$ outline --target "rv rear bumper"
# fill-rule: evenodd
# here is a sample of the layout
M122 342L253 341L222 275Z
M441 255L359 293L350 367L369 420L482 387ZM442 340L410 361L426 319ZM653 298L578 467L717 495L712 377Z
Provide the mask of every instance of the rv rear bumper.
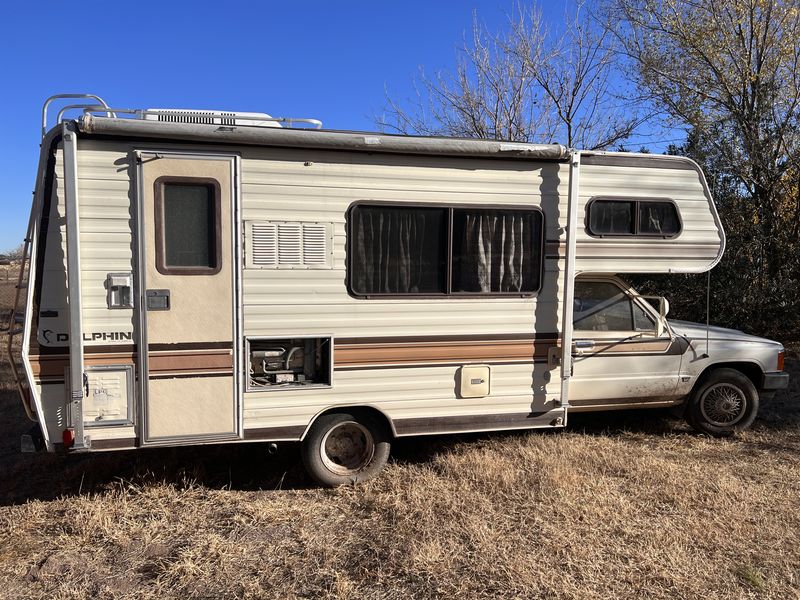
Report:
M779 372L775 373L766 373L763 375L761 389L769 391L785 389L788 387L789 379L789 373L785 372Z

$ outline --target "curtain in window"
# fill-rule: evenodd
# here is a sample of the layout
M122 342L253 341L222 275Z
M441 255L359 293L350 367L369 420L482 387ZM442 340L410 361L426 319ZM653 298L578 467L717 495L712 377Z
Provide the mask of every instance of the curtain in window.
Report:
M634 233L634 220L635 202L631 201L620 201L598 200L590 204L590 225L589 230L596 235L617 234L622 235Z
M516 211L474 210L459 210L454 211L453 234L454 243L453 262L453 292L531 292L539 288L539 261L541 233L541 217L539 213Z
M352 275L351 287L358 294L404 293L445 293L444 281L446 269L444 246L446 242L445 209L432 209L357 206L353 211Z
M641 202L639 206L639 233L644 234L650 234L673 235L680 231L680 224L674 204L663 202Z

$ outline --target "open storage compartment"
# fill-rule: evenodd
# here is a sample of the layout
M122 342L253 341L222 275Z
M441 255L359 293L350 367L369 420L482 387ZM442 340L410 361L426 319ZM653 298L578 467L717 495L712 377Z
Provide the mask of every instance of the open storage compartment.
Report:
M295 337L265 338L261 337L246 339L246 351L248 359L248 372L247 391L253 391L297 389L307 389L311 387L332 387L332 336L299 336Z

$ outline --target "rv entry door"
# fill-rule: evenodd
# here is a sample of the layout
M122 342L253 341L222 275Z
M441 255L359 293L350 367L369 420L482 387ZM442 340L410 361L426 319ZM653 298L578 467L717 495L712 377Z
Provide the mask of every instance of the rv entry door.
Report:
M236 439L240 436L238 368L236 294L238 254L236 215L235 157L229 156L212 156L143 151L138 153L139 169L138 253L140 330L138 348L147 350L139 353L141 404L140 434L145 444Z

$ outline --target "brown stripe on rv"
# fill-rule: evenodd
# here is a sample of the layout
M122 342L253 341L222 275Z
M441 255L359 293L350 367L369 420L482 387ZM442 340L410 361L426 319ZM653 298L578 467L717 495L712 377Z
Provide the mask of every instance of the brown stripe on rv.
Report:
M186 351L179 353L150 353L148 364L150 374L155 375L166 372L204 371L202 372L227 370L232 371L233 365L233 359L232 350L199 350L197 351Z
M560 346L560 341L553 335L536 336L511 334L503 336L450 336L418 338L367 338L339 339L335 341L334 356L334 367L341 368L399 365L443 365L477 362L496 364L519 362L531 362L547 359L549 348ZM596 339L594 348L583 355L601 354L605 356L662 353L667 352L681 354L684 350L679 343L674 343L668 339L651 340L647 339L636 339L619 341Z
M483 362L532 361L538 358L546 358L548 349L557 343L556 339L538 339L528 336L524 338L515 336L507 339L449 339L407 340L399 341L362 339L358 340L336 340L334 350L334 367L346 367L389 364L433 364L467 362Z
M186 379L207 378L230 377L234 374L232 369L226 369L228 370L210 371L193 371L167 372L155 374L151 373L149 379L153 380L174 379Z
M136 345L130 344L102 345L94 345L84 344L84 355L127 352L133 353L136 349ZM60 346L56 347L39 345L38 348L32 348L29 354L30 357L39 356L69 356L69 346Z
M549 349L560 344L555 334L536 335L524 334L503 334L499 335L340 338L335 341L334 354L334 368L360 368L390 366L454 365L478 362L493 364L505 364L546 360ZM157 377L203 375L227 375L233 373L233 349L164 350L151 351L149 357L150 376ZM636 339L620 341L605 341L595 338L595 346L583 356L598 354L605 356L667 353L681 354L685 349L680 342L675 343L668 339ZM30 357L35 378L63 378L68 364L68 355L43 355ZM87 353L85 361L86 366L113 365L129 365L135 363L136 353L128 352ZM159 346L182 347L178 345L164 344Z
M211 372L218 373L232 373L233 365L232 349L224 350L186 350L179 352L151 352L149 358L149 369L151 375L162 375L167 373L186 374L194 372L205 373ZM69 363L68 356L58 355L54 356L31 356L31 365L34 376L38 378L47 377L64 377L64 372ZM85 355L84 361L86 366L132 365L137 357L134 352L116 352L114 353L95 353Z
M149 348L150 352L159 351L201 350L218 349L232 349L234 344L230 341L225 342L193 342L171 343L149 344Z
M149 344L150 351L170 351L193 350L216 349L233 349L233 344L229 341L227 342L189 342L175 343ZM132 344L96 345L84 344L84 354L100 354L124 352L136 352L136 345ZM61 355L68 356L69 352L69 347L65 346L54 347L44 346L39 346L38 350L32 349L29 356L48 355Z

